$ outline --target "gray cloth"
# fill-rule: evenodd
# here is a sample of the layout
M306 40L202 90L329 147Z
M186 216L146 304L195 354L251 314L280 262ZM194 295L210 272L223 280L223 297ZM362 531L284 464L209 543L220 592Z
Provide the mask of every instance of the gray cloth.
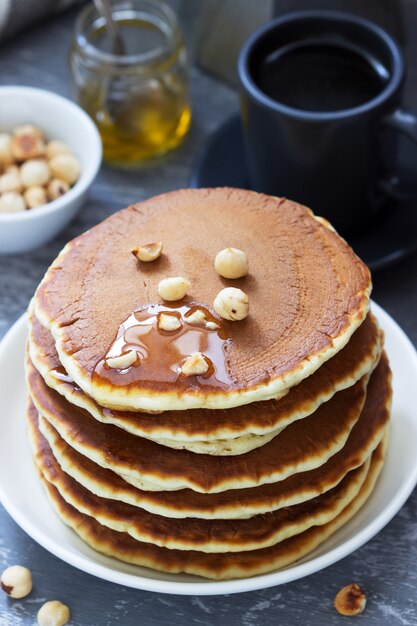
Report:
M13 35L23 28L44 18L49 17L55 13L63 10L69 6L83 2L83 0L0 0L0 41Z

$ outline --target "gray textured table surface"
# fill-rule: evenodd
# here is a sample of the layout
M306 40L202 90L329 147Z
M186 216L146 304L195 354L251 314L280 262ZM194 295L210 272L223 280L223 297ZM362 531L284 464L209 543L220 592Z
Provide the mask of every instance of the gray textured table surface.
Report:
M60 561L33 542L14 522L0 506L0 569L14 563L26 564L34 571L35 581L33 593L26 601L12 602L0 594L0 626L26 626L35 624L37 610L45 599L59 598L68 603L73 615L71 624L82 626L140 625L155 626L196 624L210 626L225 623L238 626L269 625L339 625L349 621L335 613L331 601L339 587L356 579L368 590L368 605L366 611L358 620L363 624L375 626L417 626L417 492L411 498L391 523L369 543L342 561L313 576L281 587L238 595L208 598L171 596L128 589L93 578ZM42 249L26 255L0 258L0 336L24 311L29 299L46 268L66 241L125 205L163 191L186 186L191 167L207 135L238 106L234 92L194 69L192 75L194 122L191 132L184 145L157 167L134 173L119 172L103 168L87 203L78 217L60 237ZM0 47L0 84L17 84L38 86L66 95L71 95L65 56L69 43L73 16L71 12ZM399 323L417 345L417 256L374 277L374 297ZM417 66L412 65L407 86L408 104L417 105ZM417 56L411 47L408 52L410 59ZM411 30L415 36L416 26L415 20Z

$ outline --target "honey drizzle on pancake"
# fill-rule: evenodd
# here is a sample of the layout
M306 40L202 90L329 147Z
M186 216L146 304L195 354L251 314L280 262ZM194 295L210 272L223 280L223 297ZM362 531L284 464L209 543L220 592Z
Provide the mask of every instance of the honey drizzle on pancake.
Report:
M228 389L233 382L228 370L227 355L231 341L224 327L223 322L202 305L195 303L179 306L167 304L153 304L133 312L119 327L116 338L106 353L97 364L93 373L93 377L116 384L123 385L123 373L136 369L138 380L152 380L165 383L174 383L180 378L187 378L190 388L200 388L206 386ZM180 368L187 357L196 352L201 352L210 367L205 374L185 377ZM137 352L137 359L130 368L113 370L107 363L107 359L119 356L131 350ZM178 330L166 331L159 328L158 323L159 317L162 313L175 316L182 324ZM198 310L203 312L207 322L213 322L218 325L217 329L206 328L205 323L191 324L186 319Z

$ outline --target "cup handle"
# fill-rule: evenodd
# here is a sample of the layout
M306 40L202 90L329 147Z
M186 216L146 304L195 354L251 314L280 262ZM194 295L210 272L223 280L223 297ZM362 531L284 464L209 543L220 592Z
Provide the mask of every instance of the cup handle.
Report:
M411 111L405 108L398 108L384 117L381 123L382 128L394 130L403 134L412 141L417 144L417 116ZM405 182L401 191L399 185L401 178L400 174L395 174L379 182L382 191L394 199L405 202L417 199L417 183L410 185L411 189L403 190L407 186Z

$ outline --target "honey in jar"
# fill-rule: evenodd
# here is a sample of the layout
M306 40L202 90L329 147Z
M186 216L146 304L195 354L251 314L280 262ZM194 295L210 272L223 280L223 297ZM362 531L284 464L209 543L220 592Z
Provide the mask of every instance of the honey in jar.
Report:
M191 114L188 90L186 49L176 18L168 6L152 0L133 0L113 3L113 17L119 28L123 43L123 54L115 54L112 48L112 42L107 33L105 22L91 5L83 10L78 19L70 55L70 61L77 92L78 101L96 123L102 139L104 160L117 165L135 165L149 161L176 147L185 136L190 126Z

